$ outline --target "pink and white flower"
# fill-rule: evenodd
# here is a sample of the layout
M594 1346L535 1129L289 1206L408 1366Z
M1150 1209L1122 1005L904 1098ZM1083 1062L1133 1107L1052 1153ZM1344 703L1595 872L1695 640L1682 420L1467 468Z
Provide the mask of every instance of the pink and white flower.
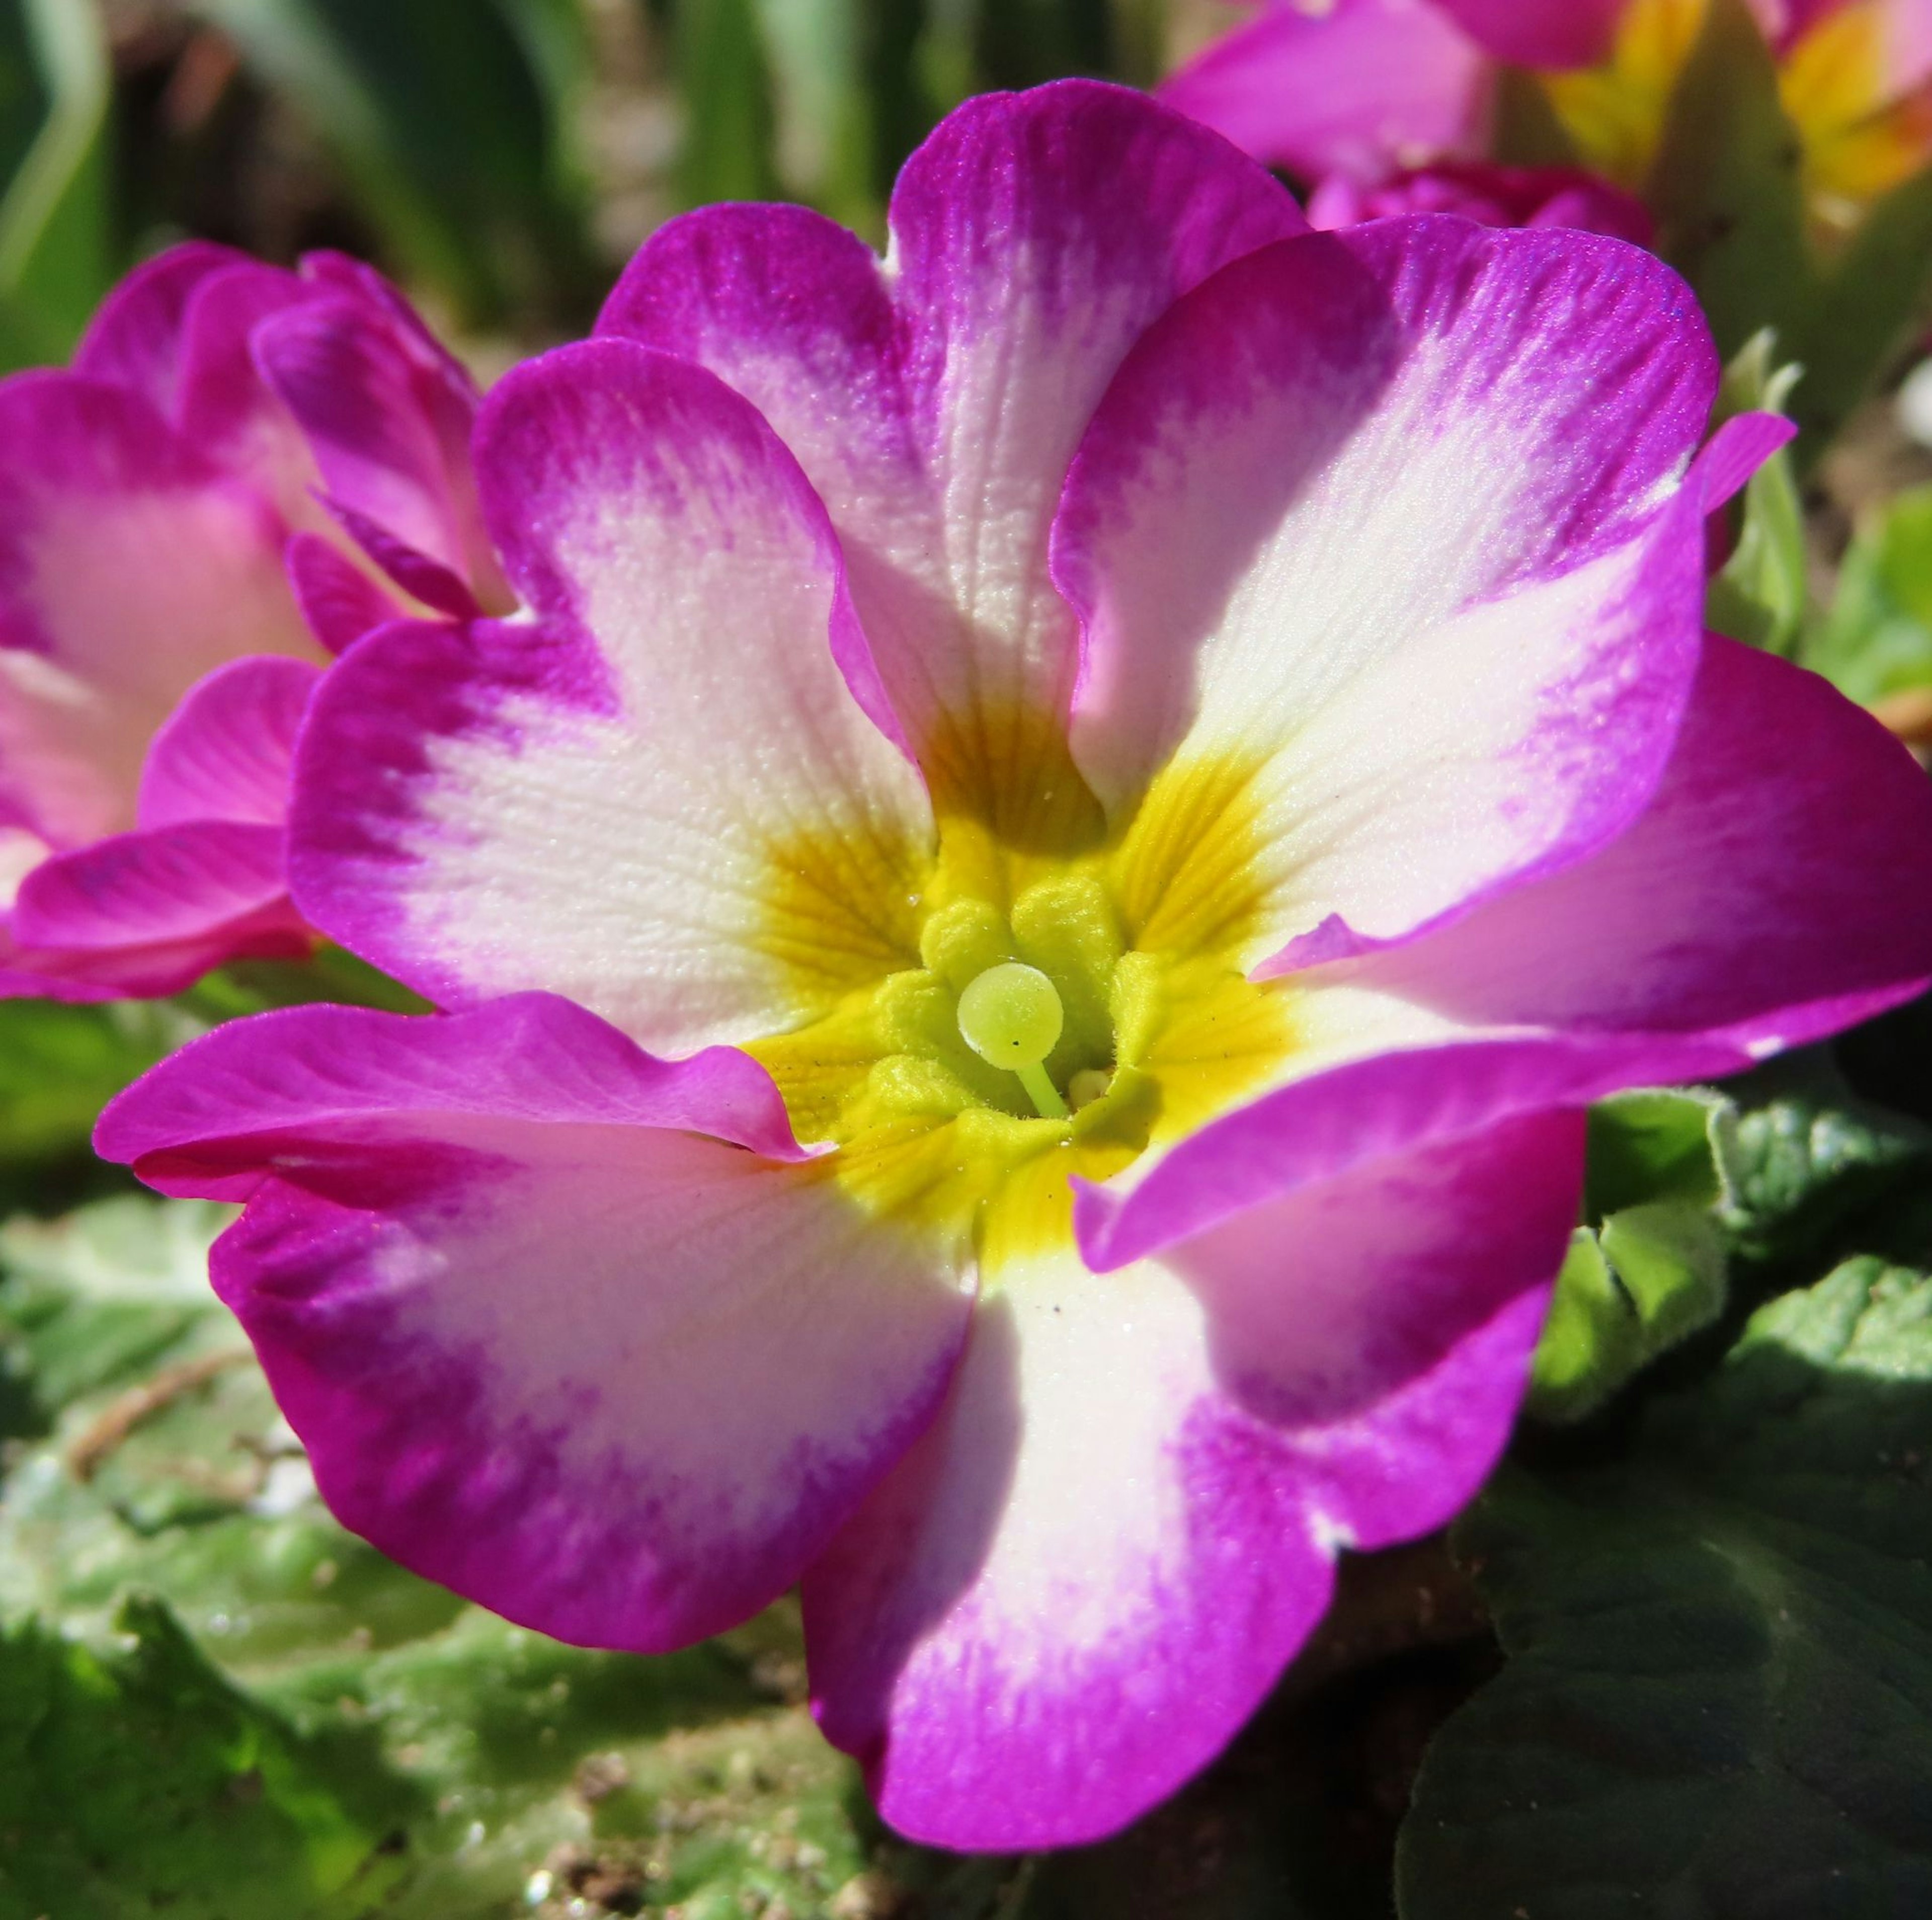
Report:
M968 104L934 133L898 182L888 257L797 208L710 208L648 243L586 342L518 369L484 404L476 444L484 515L528 616L386 628L332 670L298 748L291 872L309 919L449 1010L428 1018L300 1008L226 1027L180 1052L108 1111L98 1144L160 1189L246 1202L213 1262L338 1515L392 1555L515 1619L574 1642L651 1651L719 1630L802 1580L816 1712L903 1831L962 1848L1066 1844L1117 1828L1210 1760L1270 1688L1326 1606L1336 1556L1430 1530L1471 1496L1504 1445L1579 1198L1582 1102L1626 1084L1720 1074L1901 999L1932 976L1932 792L1910 758L1820 680L1701 633L1702 518L1764 443L1748 422L1697 454L1718 372L1696 304L1670 269L1618 242L1425 218L1313 235L1280 185L1214 135L1132 94L1070 82Z
M134 274L102 308L68 370L28 372L0 384L0 994L88 999L172 992L229 958L305 952L313 937L288 898L283 847L289 754L308 698L332 651L405 610L469 616L510 604L482 531L467 455L476 392L396 292L371 270L336 255L314 256L292 274L211 244L182 245Z

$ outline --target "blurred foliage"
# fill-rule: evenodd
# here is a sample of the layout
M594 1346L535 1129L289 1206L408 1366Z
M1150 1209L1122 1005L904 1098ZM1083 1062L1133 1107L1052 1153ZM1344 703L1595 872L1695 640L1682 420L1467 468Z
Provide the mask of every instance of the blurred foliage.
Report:
M119 263L112 236L110 184L110 70L102 22L92 0L10 0L0 8L0 371L64 356L114 278Z

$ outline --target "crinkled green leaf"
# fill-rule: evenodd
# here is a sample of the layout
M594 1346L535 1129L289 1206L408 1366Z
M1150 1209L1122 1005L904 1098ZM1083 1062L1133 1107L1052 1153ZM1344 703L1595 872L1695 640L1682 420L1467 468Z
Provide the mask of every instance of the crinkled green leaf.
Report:
M1646 1364L1717 1317L1724 1299L1727 1256L1720 1216L1731 1111L1728 1100L1702 1091L1646 1090L1616 1096L1591 1109L1583 1225L1574 1235L1534 1362L1530 1409L1545 1420L1577 1420L1594 1412Z
M0 10L0 369L63 359L113 277L116 259L111 201L111 92L105 33L97 0L17 0Z
M125 1649L98 1650L63 1640L32 1621L0 1630L0 1914L57 1920L114 1920L164 1910L182 1920L344 1920L379 1909L402 1868L391 1837L409 1807L406 1794L357 1762L366 1741L305 1742L282 1718L226 1684L157 1600L134 1598L118 1614Z
M1932 1192L1932 1130L1911 1118L1858 1099L1847 1084L1826 1048L1814 1048L1774 1061L1729 1088L1738 1110L1725 1132L1724 1162L1729 1189L1725 1224L1734 1250L1752 1260L1790 1264L1857 1249L1838 1244L1840 1235L1876 1205Z
M1426 1758L1398 1856L1403 1920L1520 1912L1558 1920L1646 1912L1684 1920L1850 1920L1932 1910L1932 1280L1863 1258L1760 1310L1713 1378L1648 1408L1623 1456L1562 1469L1507 1471L1462 1524L1457 1542L1490 1606L1508 1662L1442 1729Z

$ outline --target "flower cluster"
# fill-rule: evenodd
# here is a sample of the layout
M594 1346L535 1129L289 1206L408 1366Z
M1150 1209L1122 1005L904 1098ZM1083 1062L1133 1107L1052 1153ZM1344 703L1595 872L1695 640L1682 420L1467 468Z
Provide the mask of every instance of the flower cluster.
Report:
M1749 416L1707 439L1719 368L1697 305L1669 267L1619 239L1418 214L1313 232L1281 184L1216 134L1132 93L1074 81L964 106L910 160L893 196L887 256L799 208L712 207L662 228L623 275L596 332L508 374L480 408L386 289L331 260L292 278L197 250L151 269L105 315L74 371L9 386L0 753L34 866L11 911L17 958L64 991L157 980L314 928L428 996L432 1016L302 1006L217 1028L120 1098L98 1139L158 1189L243 1203L212 1264L338 1515L399 1560L518 1621L572 1642L649 1652L720 1630L802 1582L815 1712L903 1832L964 1848L1067 1844L1118 1828L1217 1752L1322 1616L1337 1556L1433 1529L1469 1498L1503 1447L1579 1202L1584 1103L1619 1086L1725 1073L1900 1000L1932 977L1932 790L1903 749L1820 680L1702 631L1705 520L1784 433Z

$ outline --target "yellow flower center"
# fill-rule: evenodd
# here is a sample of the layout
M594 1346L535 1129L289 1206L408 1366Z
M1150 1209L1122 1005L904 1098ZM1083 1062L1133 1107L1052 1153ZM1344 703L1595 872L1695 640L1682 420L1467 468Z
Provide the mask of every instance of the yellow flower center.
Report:
M976 1253L989 1280L1005 1262L1070 1244L1070 1176L1104 1181L1153 1146L1190 1130L1256 1088L1291 1049L1292 988L1246 978L1262 903L1250 770L1221 763L1175 764L1162 774L1129 816L1111 826L1051 730L1021 718L1011 730L1026 737L1026 781L960 776L957 767L995 758L927 753L940 830L936 852L830 831L772 849L764 946L825 1010L797 1029L748 1048L772 1073L800 1138L838 1146L818 1166L868 1210Z

